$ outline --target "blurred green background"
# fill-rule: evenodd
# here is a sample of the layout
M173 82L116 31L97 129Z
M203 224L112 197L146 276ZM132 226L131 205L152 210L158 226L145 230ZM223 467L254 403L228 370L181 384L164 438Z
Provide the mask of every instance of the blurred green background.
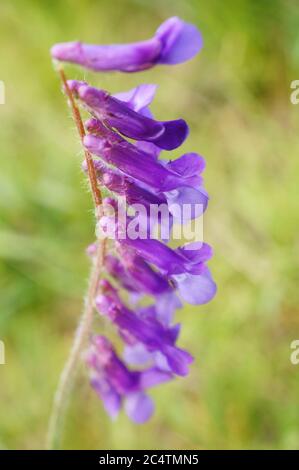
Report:
M67 67L68 76L75 78L87 77L92 83L114 92L129 89L141 82L158 83L160 87L152 110L162 119L187 118L192 132L183 149L197 151L207 158L206 186L212 198L205 220L205 238L216 250L211 266L220 291L210 305L185 308L177 317L184 323L180 343L196 356L189 378L172 382L153 391L157 406L155 417L145 426L132 425L123 413L115 424L110 422L82 370L71 400L63 441L63 449L90 449L299 448L299 368L290 363L290 342L299 337L299 316L298 297L299 149L298 130L299 108L290 103L290 82L299 78L299 8L296 0L183 0L117 0L111 1L89 0L2 0L0 7L0 79L6 84L6 104L0 106L1 169L0 174L0 274L1 292L0 337L6 344L6 365L0 365L0 449L43 449L52 398L62 366L66 358L81 309L90 265L84 251L94 234L91 198L80 169L81 153L79 142L49 56L52 43L77 39L97 43L122 42L149 38L158 25L169 16L178 15L197 24L203 33L205 46L198 58L173 68L160 67L138 74L88 74L76 67Z

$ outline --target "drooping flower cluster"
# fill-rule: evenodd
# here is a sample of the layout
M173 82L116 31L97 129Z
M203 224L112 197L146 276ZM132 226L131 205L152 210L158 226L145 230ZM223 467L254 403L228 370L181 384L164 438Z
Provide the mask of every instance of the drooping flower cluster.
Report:
M174 223L183 224L196 218L204 212L208 203L208 196L203 186L202 173L205 167L204 159L196 153L186 153L176 159L160 157L162 150L169 151L176 149L185 141L189 131L185 120L158 121L154 118L149 108L156 90L155 85L139 85L135 89L112 96L107 91L89 86L85 81L68 80L68 87L80 105L91 114L85 125L87 133L83 140L84 146L93 156L99 186L108 189L110 197L105 199L105 208L112 207L114 211L113 217L106 211L100 222L100 230L112 240L104 260L107 277L100 282L95 304L100 315L106 317L114 326L124 345L121 359L108 339L102 336L93 336L86 360L91 370L91 384L102 400L108 413L114 419L123 405L129 417L136 422L144 422L153 414L153 403L146 393L147 389L178 376L186 376L193 359L191 355L177 345L180 329L180 324L173 324L175 310L182 307L182 301L195 305L204 304L213 298L217 289L206 264L212 255L211 246L201 242L188 243L176 248L171 247L169 235L153 238L152 223L155 216L154 224L171 229ZM96 71L116 70L130 72L146 69L156 64L175 64L191 59L202 47L201 35L195 26L185 23L177 18L171 18L161 25L152 39L138 43L123 45L97 46L74 42L55 45L52 49L52 58L77 64ZM136 220L129 210L136 206L144 208L143 216ZM96 249L96 243L88 248L88 253L92 257ZM116 201L120 196L126 200L121 207ZM145 301L151 297L151 304Z

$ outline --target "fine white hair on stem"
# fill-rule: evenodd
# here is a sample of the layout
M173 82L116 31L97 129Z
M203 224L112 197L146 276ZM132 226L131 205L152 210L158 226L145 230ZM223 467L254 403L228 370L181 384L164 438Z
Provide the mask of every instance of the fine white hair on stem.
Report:
M53 449L59 446L60 438L63 425L63 419L66 409L70 393L75 377L78 364L80 360L82 351L89 336L93 320L94 302L98 287L98 283L102 268L105 254L105 239L98 242L96 255L90 277L82 315L77 329L74 338L70 353L63 369L54 397L53 406L49 423L47 439L47 449Z
M52 410L49 423L46 445L47 449L53 449L59 446L62 431L64 414L66 410L67 404L83 349L90 334L93 319L94 303L94 299L96 295L100 276L104 262L106 242L105 239L98 239L97 244L97 250L90 276L88 288L85 300L83 312L77 329L74 338L70 353L61 374L59 382L54 397ZM85 157L87 164L87 171L95 208L96 222L103 215L102 202L102 195L97 183L96 173L91 155L87 150L84 150ZM60 65L57 68L72 112L72 116L76 125L81 141L85 135L85 131L80 112L76 104L71 91L68 85L64 71Z

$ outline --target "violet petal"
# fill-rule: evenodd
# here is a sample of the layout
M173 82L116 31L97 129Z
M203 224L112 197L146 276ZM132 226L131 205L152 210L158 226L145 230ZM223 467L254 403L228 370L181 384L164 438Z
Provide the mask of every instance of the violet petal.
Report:
M149 420L152 415L154 411L154 406L153 402L151 398L145 394L141 392L133 394L126 397L124 406L127 414L129 418L137 424L141 424Z

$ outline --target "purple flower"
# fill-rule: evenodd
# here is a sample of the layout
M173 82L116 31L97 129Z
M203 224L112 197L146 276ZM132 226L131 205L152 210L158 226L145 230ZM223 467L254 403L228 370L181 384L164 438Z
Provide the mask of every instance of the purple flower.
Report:
M186 273L172 276L172 280L175 286L178 290L180 297L189 304L198 305L207 303L212 300L215 295L216 295L217 287L213 279L209 270L206 265L204 265L201 274L197 275Z
M131 254L127 257L123 251L122 262L115 257L111 255L106 256L105 261L105 265L109 274L119 281L123 287L130 291L148 294L155 296L160 295L171 290L171 287L166 278L156 271L155 271L141 258L135 254Z
M155 367L142 371L130 371L117 355L109 340L102 336L95 336L92 340L91 346L87 356L87 364L92 369L91 384L92 386L103 401L106 411L112 418L116 418L123 404L127 414L135 423L142 423L148 420L151 416L154 410L154 406L152 401L145 392L146 389L167 381L172 380L172 374L166 371L162 371Z
M115 128L123 135L132 139L142 141L148 141L163 149L170 150L177 148L183 143L188 134L188 127L186 123L183 119L179 119L171 121L157 121L140 113L135 111L124 102L112 96L105 91L87 85L77 81L71 80L68 83L72 91L80 100L89 111L92 114L98 119L106 124L111 128Z
M158 268L160 272L173 288L178 290L179 296L186 302L190 304L197 305L204 304L212 300L216 293L217 287L205 263L212 257L212 251L210 246L201 242L189 244L175 250L172 249L158 240L142 239L133 240L126 238L119 240L122 249L122 253L131 252L136 253L148 263L152 264ZM126 274L136 276L134 272L134 267Z
M152 115L148 107L151 103L156 93L157 85L151 84L142 84L128 91L115 94L113 96L119 100L125 103L128 107L136 112L139 112L147 116Z
M165 316L171 318L173 310L179 307L179 305L173 296L174 291L177 290L180 298L189 304L198 305L205 304L212 300L216 293L217 287L205 262L211 255L208 248L206 246L207 252L205 261L201 261L199 266L191 267L198 274L192 274L186 270L180 273L166 272L162 261L159 263L161 272L152 269L148 262L154 263L158 263L149 248L149 253L142 250L143 257L134 250L132 246L128 249L125 242L120 243L119 251L122 261L111 255L107 256L105 264L108 273L118 281L120 285L130 292L148 294L156 297L156 303L158 316L163 317L163 311L169 309L171 313L165 313ZM197 250L196 247L202 245L196 243L189 244L189 248L193 246L193 250L181 248L176 252L172 250L171 256L177 261L177 253L191 254L191 259ZM95 245L89 247L89 254L93 256L95 249ZM175 302L174 309L171 308L172 297ZM148 261L144 261L143 256Z
M169 368L173 373L184 376L188 373L189 365L193 360L192 355L174 345L177 338L178 330L178 326L170 327L165 327L157 318L155 314L149 316L143 317L130 310L122 303L115 290L107 281L103 281L102 285L104 293L100 295L96 299L96 305L101 315L107 315L114 325L116 325L123 339L129 344L142 343L147 350L151 352L159 352L166 360Z
M138 180L128 177L116 168L112 168L99 161L94 161L94 164L100 184L116 194L126 197L127 204L132 205L142 204L146 211L148 219L152 219L152 225L156 222L155 217L158 212L158 222L165 226L165 231L170 229L174 218L176 222L183 223L187 221L198 217L206 210L208 202L208 196L205 190L201 187L197 189L190 187L182 187L166 192L158 192L146 185L142 186ZM87 172L87 166L84 161L83 170Z
M126 196L127 203L131 205L136 204L142 204L146 207L149 208L151 204L156 205L167 203L167 199L162 195L164 194L159 195L139 185L137 181L128 177L121 172L114 168L111 168L99 161L94 161L94 165L96 170L99 182L115 193L122 196Z
M150 351L142 342L136 342L134 343L126 344L124 349L123 356L127 363L134 366L143 366L156 365L159 369L168 371L170 370L167 359L158 351ZM174 313L177 308L181 308L181 304L176 297L176 296L170 293L158 297L155 305L139 308L135 311L142 319L156 319L166 327L170 328ZM176 342L180 333L181 325L177 324L171 328L171 333L173 342Z
M128 44L104 45L92 45L79 42L74 42L62 43L54 45L51 50L52 58L62 61L74 63L95 71L111 71L116 70L126 72L133 72L147 69L157 64L177 64L188 60L198 53L202 46L202 38L200 33L194 25L186 23L177 17L172 17L161 24L153 38L144 41Z
M212 249L207 243L190 244L175 250L158 240L154 239L140 239L142 238L131 239L130 237L118 238L118 243L133 251L149 263L155 265L164 275L191 274L202 274L204 267L204 263L212 257Z
M193 187L196 182L201 181L201 177L197 174L195 168L194 173L184 174L174 171L177 169L171 164L163 164L159 161L155 160L132 144L124 141L112 142L109 138L92 135L87 135L84 139L84 145L91 153L100 157L107 163L115 166L124 173L133 178L142 182L157 191L166 192L179 188L187 186ZM182 155L181 159L194 161L195 159L201 160L201 157L193 153ZM199 199L207 199L206 194L201 194ZM194 196L199 191L194 188Z
M128 91L115 94L114 97L123 102L131 109L149 118L154 118L148 106L153 100L156 90L156 85L150 84L142 84ZM156 158L160 155L161 149L153 143L145 141L137 141L136 144L140 149ZM88 132L97 134L102 128L101 121L94 118L88 120L85 124ZM86 82L85 82L70 81L74 83L75 89L79 89L77 84L86 85Z
M176 160L168 162L167 166L177 173L189 178L188 182L195 188L185 187L178 188L156 198L152 192L143 188L127 180L120 181L121 176L113 173L113 170L103 167L99 162L95 162L96 167L100 170L99 174L103 176L101 183L105 185L110 189L115 192L126 196L129 204L142 203L147 206L151 204L159 205L167 202L171 215L182 223L186 220L196 218L204 212L207 206L208 200L208 196L206 192L202 187L198 187L202 182L201 174L205 167L204 159L196 154L186 154ZM151 103L156 89L155 85L148 84L144 84L128 91L114 96L123 101L134 110L143 113L148 116L152 116L147 106ZM91 134L100 136L107 135L112 142L120 142L120 139L116 137L113 133L106 130L99 120L94 118L88 120L85 124L86 128ZM159 154L159 148L150 142L138 141L138 148L147 154L152 156L156 160ZM189 211L186 216L184 209L187 205L191 206Z
M148 106L152 101L154 97L156 90L156 85L150 84L143 84L126 92L118 93L113 96L121 101L125 102L127 106L128 106L135 111L140 113L146 117L153 118L152 112L150 110ZM161 150L158 146L151 142L147 141L137 141L136 146L145 152L151 155L156 159L160 155Z

